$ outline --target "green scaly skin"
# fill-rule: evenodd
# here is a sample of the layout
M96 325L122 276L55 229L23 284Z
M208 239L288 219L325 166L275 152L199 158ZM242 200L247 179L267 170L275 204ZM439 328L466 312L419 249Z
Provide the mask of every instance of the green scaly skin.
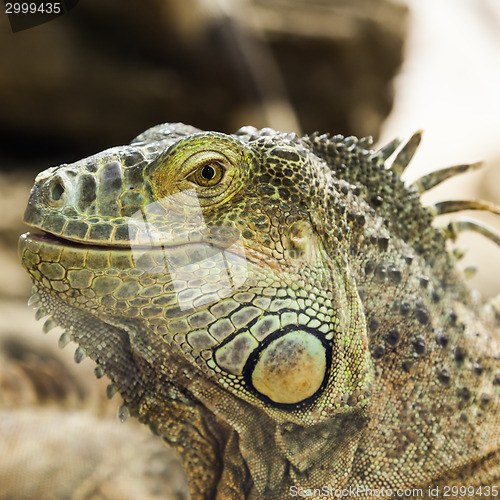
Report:
M24 219L35 230L20 237L20 259L34 281L34 301L49 317L45 330L59 324L66 330L61 343L71 338L79 345L75 355L78 361L87 355L97 362L96 374L106 374L125 402L120 415L137 417L179 452L189 477L192 498L284 498L302 488L422 488L425 499L430 486L495 486L499 477L499 321L494 305L475 302L445 243L445 232L432 227L433 213L422 205L416 188L402 183L397 168L386 168L387 151L373 152L367 140L314 135L304 137L245 127L233 135L205 132L180 124L166 124L151 128L127 146L112 149L73 164L51 168L37 176ZM407 164L409 151L404 148L394 163ZM358 499L371 497L358 489Z

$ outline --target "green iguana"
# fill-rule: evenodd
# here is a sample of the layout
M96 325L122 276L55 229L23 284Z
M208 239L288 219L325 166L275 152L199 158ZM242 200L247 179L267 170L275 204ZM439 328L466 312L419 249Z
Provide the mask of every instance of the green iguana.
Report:
M20 238L20 258L35 284L30 303L38 307L37 317L49 315L43 330L62 325L61 345L77 342L76 362L89 355L97 364L96 375L110 377L109 395L119 391L124 401L119 417L135 416L180 453L188 475L192 499L281 499L291 496L453 498L498 496L500 432L500 372L499 355L500 309L492 302L482 303L469 289L452 253L446 251L446 242L462 230L475 230L499 242L499 236L473 219L460 219L439 230L432 225L435 216L468 208L499 211L485 202L449 201L424 208L419 194L457 173L476 168L477 164L452 167L429 174L407 187L400 177L421 140L418 133L403 147L398 140L375 152L369 139L314 134L300 138L294 134L244 127L232 135L203 131L181 124L162 124L142 133L129 146L117 147L72 164L52 167L37 176L24 219L34 229Z

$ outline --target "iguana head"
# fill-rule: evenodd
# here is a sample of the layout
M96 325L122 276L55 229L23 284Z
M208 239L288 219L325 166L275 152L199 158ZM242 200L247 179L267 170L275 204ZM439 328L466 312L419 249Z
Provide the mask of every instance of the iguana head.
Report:
M157 127L137 138L129 147L112 149L76 163L52 168L38 175L24 219L37 230L23 238L23 261L40 291L106 323L123 326L142 323L147 331L163 340L225 389L256 405L281 422L292 421L309 425L323 420L347 406L366 403L369 369L364 321L350 271L346 266L349 231L334 205L341 200L330 169L293 134L280 134L269 130L241 129L235 136L199 132L176 124ZM86 353L101 363L94 346L84 346ZM325 232L327 224L338 228L335 234ZM46 257L42 256L49 247L53 252ZM330 184L328 197L323 189ZM47 313L55 313L47 303Z

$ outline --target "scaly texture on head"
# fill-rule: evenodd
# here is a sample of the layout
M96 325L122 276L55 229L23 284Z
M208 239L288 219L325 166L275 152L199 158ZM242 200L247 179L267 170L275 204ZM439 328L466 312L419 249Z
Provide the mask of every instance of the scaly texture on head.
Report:
M67 330L60 342L77 341L76 360L88 355L97 362L96 373L111 378L110 394L118 390L124 399L121 416L133 414L179 451L190 478L192 498L284 498L293 488L352 487L378 488L423 487L429 484L492 484L498 476L499 420L498 314L493 305L475 303L445 244L461 224L440 231L431 226L435 210L422 207L418 192L450 174L435 174L408 188L399 177L420 140L417 134L386 168L398 144L373 152L367 140L314 135L305 137L245 127L232 136L199 130L180 124L164 124L146 131L126 147L114 148L76 163L52 168L37 176L24 219L36 229L20 238L21 259L36 284L32 302L40 307L38 315L50 314L46 329L58 324Z

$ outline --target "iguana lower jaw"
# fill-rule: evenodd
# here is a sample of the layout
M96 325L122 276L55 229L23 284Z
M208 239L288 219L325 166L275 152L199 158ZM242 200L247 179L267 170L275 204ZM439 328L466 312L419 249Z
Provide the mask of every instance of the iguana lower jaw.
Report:
M72 307L95 316L106 322L118 326L121 318L126 327L134 323L141 323L142 335L154 335L164 341L181 334L172 331L178 321L193 314L193 300L189 295L185 301L174 274L168 272L168 260L179 251L182 256L210 257L218 246L208 250L202 242L172 247L149 248L142 256L142 250L100 246L75 243L45 234L31 236L29 232L20 239L20 252L23 263L35 280ZM247 381L248 388L233 389L239 396L253 402L256 397L267 403L265 409L281 421L293 420L302 423L301 413L288 412L297 405L308 408L321 388L330 383L331 348L318 336L317 329L322 323L303 313L301 317L295 312L306 299L290 298L284 293L276 303L291 310L283 316L281 326L275 315L267 318L260 312L262 319L247 328L249 340L270 328L275 330L255 353L248 352L242 360L227 358L228 348L223 344L210 359ZM252 262L256 253L249 252L253 259L243 259L232 251L223 253L231 264L229 278L238 288L221 289L231 298L231 304L237 304L234 299L244 300L253 294L249 282L258 285L259 280L269 283L277 279L294 297L298 288L293 283L292 273L281 264L261 266ZM355 391L361 393L352 372L347 370L353 384L331 394L338 402L329 410L310 411L306 424L311 425L338 411ZM345 349L339 339L336 349L338 363L348 363L349 351L356 342ZM225 265L222 261L219 279L210 281L212 291L220 290L227 278ZM251 307L252 315L245 321L252 321L264 304L272 304L271 299L261 298ZM199 366L214 380L226 386L225 380L209 372L208 364ZM337 317L344 330L349 331L349 316ZM307 263L303 256L312 252L303 246L298 262L302 266ZM199 267L191 271L191 279L200 281ZM201 330L198 344L211 338ZM317 313L320 318L326 313L332 302L329 298L324 307L325 313ZM214 299L201 302L200 306L214 304ZM339 301L351 300L342 291ZM55 312L49 302L47 313ZM91 350L92 346L87 344L85 351ZM343 287L340 278L336 286ZM320 330L327 331L326 323ZM333 331L327 338L334 339ZM207 318L215 318L211 312Z

